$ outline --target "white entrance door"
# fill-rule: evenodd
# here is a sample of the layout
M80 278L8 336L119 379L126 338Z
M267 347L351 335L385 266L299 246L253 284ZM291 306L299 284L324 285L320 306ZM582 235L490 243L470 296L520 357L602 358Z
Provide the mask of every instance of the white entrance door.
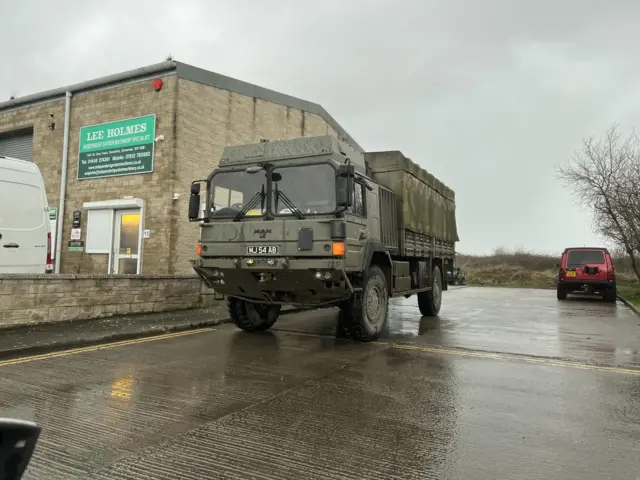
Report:
M141 217L140 210L116 210L115 215L114 241L113 244L113 274L138 274L140 237L140 225Z

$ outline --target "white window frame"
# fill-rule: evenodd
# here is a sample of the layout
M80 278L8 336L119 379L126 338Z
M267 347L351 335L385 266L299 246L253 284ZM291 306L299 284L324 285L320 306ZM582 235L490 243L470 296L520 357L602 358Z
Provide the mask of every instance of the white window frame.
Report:
M87 241L85 252L88 254L110 254L111 250L112 250L111 246L113 242L114 226L114 214L115 210L111 209L89 209L87 217L87 231L85 237ZM90 230L91 231L91 225L92 212L107 212L108 214L109 230L108 228L109 242L109 246L105 249L94 249L90 248L89 235Z
M115 215L115 210L140 210L140 220L138 242L138 250L137 275L142 273L143 244L144 222L144 215L145 211L143 199L130 197L121 199L90 202L85 202L82 207L87 210L112 210L111 219L111 224L110 235L111 233L108 263L108 270L107 274L113 274L113 239Z

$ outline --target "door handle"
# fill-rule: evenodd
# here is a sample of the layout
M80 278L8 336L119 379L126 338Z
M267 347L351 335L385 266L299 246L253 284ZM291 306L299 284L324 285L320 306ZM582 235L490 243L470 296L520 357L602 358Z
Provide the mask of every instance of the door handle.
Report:
M19 245L15 243L11 243L3 245L4 248L19 248Z

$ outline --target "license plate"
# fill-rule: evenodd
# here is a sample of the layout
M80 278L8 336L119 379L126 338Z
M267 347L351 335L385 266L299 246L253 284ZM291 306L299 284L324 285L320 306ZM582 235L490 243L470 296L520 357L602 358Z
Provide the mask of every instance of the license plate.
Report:
M247 246L247 254L252 255L277 255L279 252L279 246Z
M567 271L566 274L567 277L576 277L576 272L574 271Z

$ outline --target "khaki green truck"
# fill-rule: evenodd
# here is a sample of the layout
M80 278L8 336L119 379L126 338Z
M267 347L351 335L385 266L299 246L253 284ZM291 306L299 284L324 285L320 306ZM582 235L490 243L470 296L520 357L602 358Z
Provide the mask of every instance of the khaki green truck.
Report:
M193 268L206 284L227 297L229 313L234 324L245 331L265 331L275 323L283 305L306 307L340 307L335 335L366 341L375 340L386 325L390 298L416 295L420 315L436 316L440 310L443 290L447 290L446 273L453 265L457 235L454 191L397 151L362 153L331 136L321 136L228 147L223 152L218 167L205 179L192 182L189 209L189 221L200 223L200 236ZM204 183L206 191L204 200L200 189Z

